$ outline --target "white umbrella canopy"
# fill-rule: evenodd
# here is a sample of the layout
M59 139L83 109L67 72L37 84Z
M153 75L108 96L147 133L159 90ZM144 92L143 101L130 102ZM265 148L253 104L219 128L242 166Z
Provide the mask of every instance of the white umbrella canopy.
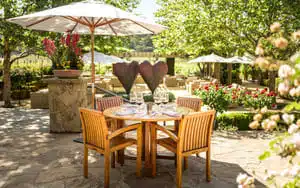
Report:
M122 10L113 6L99 2L91 1L86 1L82 2L72 3L71 4L38 12L31 14L9 19L7 20L29 29L57 32L65 32L68 30L81 34L90 34L92 28L95 35L112 35L123 36L145 34L156 34L166 29L166 27L149 20L139 17L131 13Z
M103 64L108 65L119 62L128 62L128 61L115 56L111 56L95 51L94 54L94 62L97 63L95 62ZM83 61L86 63L91 63L92 59L92 53L90 52L83 55Z
M243 57L235 56L234 57L228 58L226 59L226 63L230 63L235 64L235 63L240 64L251 64L252 60L244 56Z
M212 54L204 56L201 56L195 59L189 61L188 63L222 63L226 62L226 58L224 58L220 56L216 55L212 53Z
M167 27L157 24L153 21L141 18L131 13L129 13L113 6L91 0L87 1L79 2L42 11L27 15L8 19L8 21L18 24L28 29L56 32L64 32L69 31L81 34L91 34L92 66L92 98L95 99L95 92L94 85L95 79L94 48L94 35L107 35L124 36L131 35L154 34L159 33L168 28ZM94 104L94 100L92 100L93 106Z

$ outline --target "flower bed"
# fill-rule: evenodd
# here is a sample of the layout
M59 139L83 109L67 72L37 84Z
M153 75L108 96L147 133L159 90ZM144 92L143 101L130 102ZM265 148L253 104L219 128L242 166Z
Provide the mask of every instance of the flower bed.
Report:
M272 91L269 93L267 88L259 90L259 89L252 91L242 87L232 86L233 85L225 86L221 86L217 84L211 83L204 86L195 91L195 95L199 96L203 101L204 104L209 106L212 108L216 109L216 111L221 113L227 110L230 105L245 106L243 107L254 109L258 109L266 106L270 108L276 108L276 93Z

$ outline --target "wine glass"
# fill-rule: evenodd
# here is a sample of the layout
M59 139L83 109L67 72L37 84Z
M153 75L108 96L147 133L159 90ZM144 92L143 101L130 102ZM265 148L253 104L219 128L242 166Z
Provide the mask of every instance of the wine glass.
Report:
M168 104L169 100L169 93L167 92L165 92L163 96L164 96L162 101L164 105L165 103L165 105Z
M161 98L161 94L159 90L160 89L156 89L153 95L153 97L155 104L160 105L161 101L162 103Z
M137 93L136 96L136 102L139 106L140 105L144 103L144 100L143 93Z
M131 104L135 104L137 101L137 96L135 92L131 92L130 95L130 102Z

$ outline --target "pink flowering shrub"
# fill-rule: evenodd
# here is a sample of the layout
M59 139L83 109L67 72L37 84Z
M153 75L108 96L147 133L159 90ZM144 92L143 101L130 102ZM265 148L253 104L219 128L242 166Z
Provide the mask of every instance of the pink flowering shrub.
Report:
M52 40L47 38L44 38L43 43L44 49L48 56L51 60L53 64L53 68L56 69L77 69L81 70L83 67L83 62L81 58L81 49L78 44L80 37L78 34L75 34L67 33L67 35L60 38L60 39L57 43L57 45L55 45L55 41Z
M283 187L292 188L300 187L300 164L299 160L300 154L300 119L296 119L293 113L300 110L300 104L298 99L297 101L289 104L283 109L281 117L279 114L268 116L266 114L269 108L265 107L260 109L253 119L249 126L252 129L257 129L261 128L267 131L272 131L277 129L279 124L285 124L287 128L287 132L277 137L269 143L269 147L263 154L259 156L259 160L264 160L272 156L279 156L285 159L286 163L285 165L280 162L285 168L280 171L274 171L269 169L265 169L266 173L265 180L275 187ZM285 61L281 61L274 59L271 61L279 66L278 74L281 79L281 83L279 84L278 91L280 95L289 95L295 97L300 97L300 81L300 55L296 53L297 54ZM272 53L274 54L279 51L283 53L290 48L299 45L300 39L300 31L295 32L288 40L283 37L279 23L274 23L270 28L272 33L274 33L277 38L267 39L271 44L271 46L264 47L260 43L258 46L258 50L260 53L264 52L264 56L267 50L270 55L271 49L275 49ZM248 187L249 184L244 184L246 176L238 175L237 182L240 187ZM258 57L256 62L262 62L262 57ZM270 64L263 68L270 69ZM279 186L278 184L278 180L279 176L281 181ZM257 54L261 56L262 54Z

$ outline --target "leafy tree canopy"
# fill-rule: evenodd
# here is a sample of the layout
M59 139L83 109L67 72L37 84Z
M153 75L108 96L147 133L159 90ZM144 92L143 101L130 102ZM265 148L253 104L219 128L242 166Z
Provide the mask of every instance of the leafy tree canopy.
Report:
M208 54L213 52L219 55L225 56L242 55L246 52L254 55L255 49L259 39L270 35L269 26L274 22L280 22L284 29L288 32L294 31L296 29L300 28L300 12L297 7L300 7L300 1L288 0L206 0L179 0L175 1L169 0L157 0L161 7L156 13L156 16L160 18L161 23L170 28L159 35L154 37L154 44L158 53L169 54L189 55L196 56L202 54Z

